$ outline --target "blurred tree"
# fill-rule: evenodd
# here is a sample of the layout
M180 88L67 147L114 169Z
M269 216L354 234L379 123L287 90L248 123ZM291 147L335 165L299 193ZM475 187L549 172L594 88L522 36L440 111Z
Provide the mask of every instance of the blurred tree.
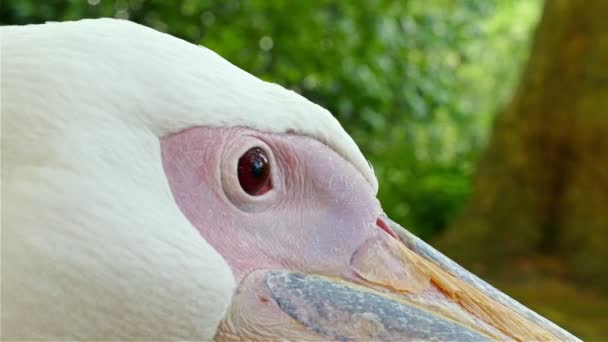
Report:
M474 192L466 209L439 243L440 247L469 267L483 274L522 281L526 276L539 271L560 280L574 280L579 288L592 288L604 293L608 290L608 209L608 19L608 0L561 0L546 2L542 19L537 31L531 55L518 90L505 111L496 120L490 143L480 162L474 184ZM561 310L571 313L571 302L561 297L553 299L561 304ZM606 311L601 314L606 319Z

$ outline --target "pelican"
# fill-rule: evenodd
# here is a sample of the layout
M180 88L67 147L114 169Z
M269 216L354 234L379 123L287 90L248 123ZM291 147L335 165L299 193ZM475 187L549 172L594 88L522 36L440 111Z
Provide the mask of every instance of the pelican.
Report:
M280 86L257 79L207 49L127 21L102 19L0 28L1 50L2 180L1 319L3 340L221 340L351 340L355 341L458 340L579 340L574 336L480 280L389 219L376 198L378 184L373 171L353 140L327 110Z

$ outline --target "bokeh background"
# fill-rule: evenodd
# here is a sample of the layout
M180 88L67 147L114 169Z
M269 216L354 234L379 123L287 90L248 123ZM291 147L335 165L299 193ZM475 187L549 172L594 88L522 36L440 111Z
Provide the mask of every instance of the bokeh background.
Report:
M1 0L0 25L40 23L110 16L135 21L212 49L236 65L258 77L290 88L330 110L351 134L373 165L380 182L380 198L388 215L509 294L583 338L591 340L608 340L608 81L608 0L430 0L290 1L238 0L216 1L192 0Z

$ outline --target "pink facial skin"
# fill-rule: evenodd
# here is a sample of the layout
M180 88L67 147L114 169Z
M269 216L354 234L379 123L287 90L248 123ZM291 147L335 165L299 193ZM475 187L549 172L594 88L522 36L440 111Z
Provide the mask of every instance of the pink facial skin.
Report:
M288 336L295 340L326 339L349 340L352 333L360 340L429 340L439 336L447 340L510 340L512 336L504 334L513 328L538 340L545 340L543 331L476 290L413 251L410 237L397 237L383 216L380 205L371 186L355 167L325 145L312 138L290 134L268 134L242 128L220 128L198 127L160 139L163 165L176 203L193 226L227 261L238 284L231 305L218 330L218 335L241 340L259 339L273 340ZM238 160L254 146L264 150L270 165L272 189L262 195L252 196L243 190L238 179ZM268 326L278 329L277 335L253 335L272 331ZM504 315L510 315L511 319L501 320ZM318 280L325 275L330 281Z
M382 212L371 186L353 166L325 145L311 138L289 134L267 134L243 128L216 128L198 127L163 138L161 142L164 168L175 199L184 214L210 244L228 261L238 283L255 269L284 269L352 279L356 277L349 265L354 252L370 237L388 237L387 233L394 234L379 218ZM238 159L253 146L263 148L270 161L273 190L259 196L251 196L240 187L237 174Z

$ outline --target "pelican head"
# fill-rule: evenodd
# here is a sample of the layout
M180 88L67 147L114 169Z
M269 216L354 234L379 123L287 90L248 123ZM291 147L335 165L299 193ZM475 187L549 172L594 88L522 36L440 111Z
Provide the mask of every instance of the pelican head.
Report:
M572 335L475 277L389 219L376 198L378 184L370 166L352 139L328 111L277 85L259 80L206 49L126 21L104 19L0 28L2 142L2 338L9 340L322 340L577 340Z

